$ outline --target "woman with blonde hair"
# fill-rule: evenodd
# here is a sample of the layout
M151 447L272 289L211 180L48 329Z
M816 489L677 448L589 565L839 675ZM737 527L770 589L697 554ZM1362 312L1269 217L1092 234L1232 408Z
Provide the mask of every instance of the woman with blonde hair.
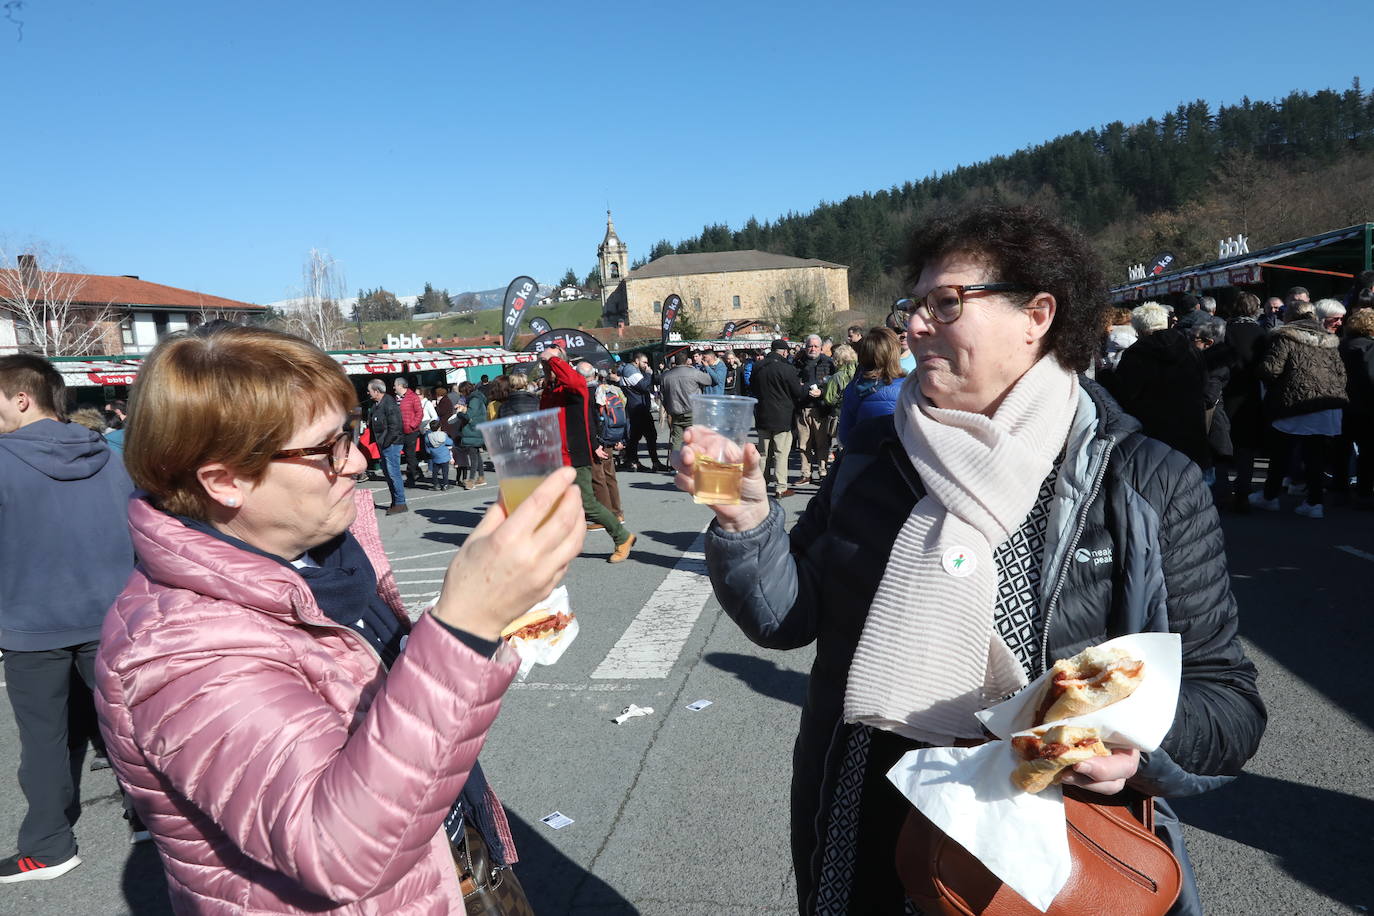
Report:
M527 373L516 371L508 374L510 393L502 403L499 412L501 418L537 411L539 407L539 400L537 395L529 391L529 382Z
M138 488L127 513L139 564L105 619L96 667L97 705L112 765L163 857L173 910L180 913L462 914L464 891L456 860L483 839L499 867L516 861L506 817L475 762L519 662L498 634L558 583L585 537L572 471L560 468L509 517L495 502L452 560L435 607L411 626L381 544L371 497L352 480L366 465L343 424L358 396L336 361L305 340L259 328L228 327L203 336L173 334L147 356L134 389L125 460Z

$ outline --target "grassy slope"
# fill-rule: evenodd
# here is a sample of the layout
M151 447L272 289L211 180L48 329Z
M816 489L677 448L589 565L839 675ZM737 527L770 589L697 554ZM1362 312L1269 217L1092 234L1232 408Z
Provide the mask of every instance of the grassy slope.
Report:
M418 334L425 337L467 337L478 336L485 332L495 334L499 332L503 315L500 308L424 321L405 320L369 322L363 324L365 339L369 345L376 346L386 334ZM543 317L553 327L596 327L600 319L602 308L600 300L578 300L542 308L530 307L521 328L522 333L528 332L528 322L531 317Z

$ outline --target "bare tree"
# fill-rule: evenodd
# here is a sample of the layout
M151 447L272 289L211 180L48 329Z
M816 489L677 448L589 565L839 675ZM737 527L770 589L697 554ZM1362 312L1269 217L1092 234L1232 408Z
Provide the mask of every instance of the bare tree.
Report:
M323 349L328 350L343 349L345 341L345 321L338 303L344 297L345 285L342 269L327 252L312 248L303 267L304 287L299 305L282 319L284 327L287 331L310 340Z
M81 295L87 279L85 275L66 271L57 257L31 253L12 255L0 248L0 318L13 321L18 349L47 357L103 354L106 324L114 320L115 310L110 302L95 303L84 300Z
M205 304L203 297L197 295L198 303L194 311L195 320L191 323L195 326L201 326L218 321L227 321L236 324L243 324L247 316L243 310L226 308Z

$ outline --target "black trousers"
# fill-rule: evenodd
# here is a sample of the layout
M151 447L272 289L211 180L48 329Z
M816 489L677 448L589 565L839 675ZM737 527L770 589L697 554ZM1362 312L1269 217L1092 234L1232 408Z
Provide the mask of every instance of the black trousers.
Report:
M660 464L657 452L657 431L648 404L629 409L628 416L630 429L624 460L628 466L638 464L639 444L641 437L645 439L651 464L656 466Z
M420 431L409 433L404 433L402 439L406 460L405 482L406 486L415 486L416 480L421 479L419 464L419 447Z
M77 852L72 826L80 815L79 783L87 734L69 731L69 715L74 704L90 703L90 695L73 695L74 669L88 692L94 684L93 669L98 642L94 641L63 648L40 651L4 650L3 663L7 693L12 707L20 741L19 783L28 807L19 829L18 852L48 862L61 862Z
M1356 480L1355 495L1362 499L1374 498L1374 419L1348 418L1346 434L1358 452L1355 462ZM1343 482L1341 478L1338 483Z
M1275 430L1276 444L1271 451L1269 468L1264 487L1264 499L1273 499L1280 495L1283 476L1291 476L1292 456L1296 448L1305 466L1307 491L1306 504L1319 505L1323 504L1325 474L1337 437L1313 435L1291 435Z

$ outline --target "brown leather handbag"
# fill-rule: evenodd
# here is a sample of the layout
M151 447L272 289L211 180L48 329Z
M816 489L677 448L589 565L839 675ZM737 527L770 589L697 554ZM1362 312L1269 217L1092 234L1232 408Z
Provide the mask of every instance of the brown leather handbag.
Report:
M1044 916L1093 916L1106 912L1122 916L1164 916L1181 893L1182 869L1169 847L1154 834L1154 799L1137 796L1131 801L1066 787L1064 793L1072 871L1067 882ZM909 899L929 916L1040 916L1040 911L994 876L981 863L913 807L902 829L896 847L897 872Z
M459 875L465 910L468 916L534 916L534 912L519 881L510 866L494 866L491 861L489 847L479 830L469 821L464 824L464 834L461 842L451 844L455 865Z

